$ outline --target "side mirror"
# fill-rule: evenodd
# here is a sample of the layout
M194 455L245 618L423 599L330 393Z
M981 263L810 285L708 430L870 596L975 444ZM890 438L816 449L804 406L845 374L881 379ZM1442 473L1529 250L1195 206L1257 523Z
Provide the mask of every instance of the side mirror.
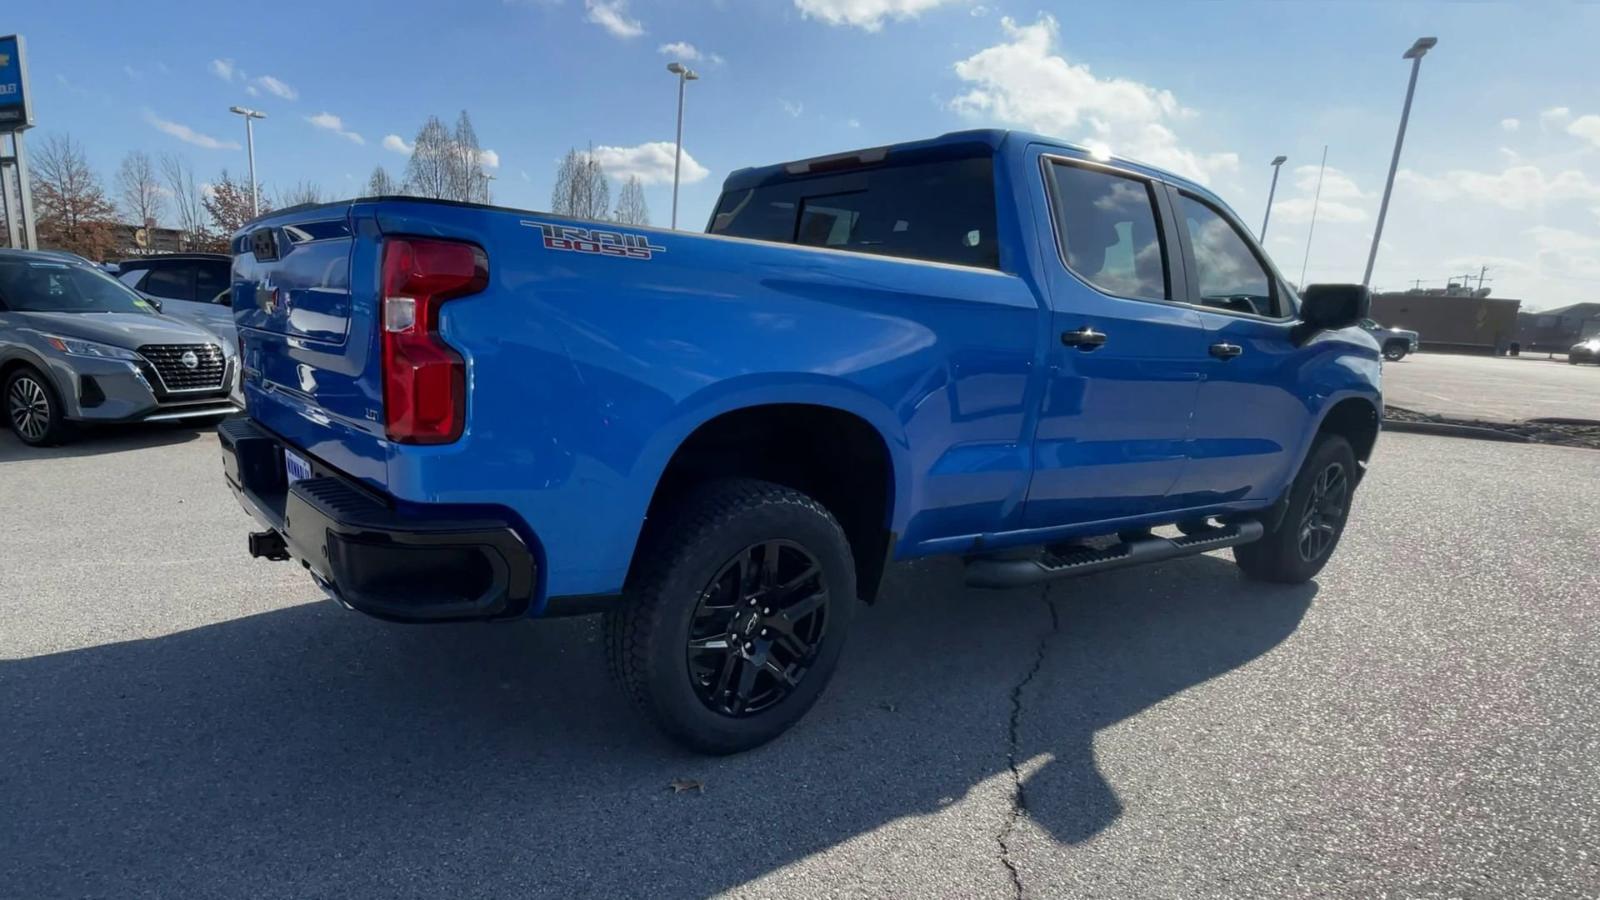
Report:
M1370 291L1365 286L1354 284L1319 284L1308 286L1301 294L1300 324L1296 328L1296 343L1302 343L1319 332L1340 329L1356 325L1369 316L1371 301Z
M163 305L160 299L154 296L140 292L140 296L144 301L150 305L160 314L163 310Z

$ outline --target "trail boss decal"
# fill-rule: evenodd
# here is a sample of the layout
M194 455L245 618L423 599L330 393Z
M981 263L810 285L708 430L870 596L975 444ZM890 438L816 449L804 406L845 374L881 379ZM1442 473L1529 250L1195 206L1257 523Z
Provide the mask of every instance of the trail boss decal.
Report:
M627 259L650 260L654 254L666 252L666 248L650 243L650 239L645 235L528 221L522 221L523 226L539 229L542 234L544 248L554 250L603 255Z

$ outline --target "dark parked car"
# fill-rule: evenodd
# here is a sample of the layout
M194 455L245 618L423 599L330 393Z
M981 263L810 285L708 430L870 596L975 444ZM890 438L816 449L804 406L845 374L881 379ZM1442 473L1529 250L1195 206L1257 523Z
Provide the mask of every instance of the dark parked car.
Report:
M1568 362L1575 365L1581 363L1595 363L1600 364L1600 336L1592 337L1572 346L1568 355Z
M144 294L160 299L164 313L202 325L232 344L235 332L229 298L231 260L227 254L193 253L157 255L126 260L117 264L117 276L123 283Z
M240 370L233 344L196 325L158 313L154 304L93 265L54 254L0 249L0 392L8 426L26 443L43 446L64 440L73 422L163 421L224 416L238 409L230 398Z

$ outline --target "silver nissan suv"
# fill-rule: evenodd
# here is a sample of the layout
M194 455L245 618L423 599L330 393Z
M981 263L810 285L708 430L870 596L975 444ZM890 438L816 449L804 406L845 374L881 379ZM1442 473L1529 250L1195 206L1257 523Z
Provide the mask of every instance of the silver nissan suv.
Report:
M36 446L58 443L68 438L74 423L112 423L221 417L235 412L239 369L236 351L229 342L202 327L160 314L156 301L140 295L96 267L48 252L0 250L0 398L7 423L20 440Z

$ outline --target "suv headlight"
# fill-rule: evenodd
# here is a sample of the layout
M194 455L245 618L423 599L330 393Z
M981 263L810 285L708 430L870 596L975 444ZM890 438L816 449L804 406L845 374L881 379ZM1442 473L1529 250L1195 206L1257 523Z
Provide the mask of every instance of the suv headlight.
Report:
M85 340L68 338L47 334L41 336L54 349L70 356L75 356L132 361L136 361L140 358L132 351L113 346Z

